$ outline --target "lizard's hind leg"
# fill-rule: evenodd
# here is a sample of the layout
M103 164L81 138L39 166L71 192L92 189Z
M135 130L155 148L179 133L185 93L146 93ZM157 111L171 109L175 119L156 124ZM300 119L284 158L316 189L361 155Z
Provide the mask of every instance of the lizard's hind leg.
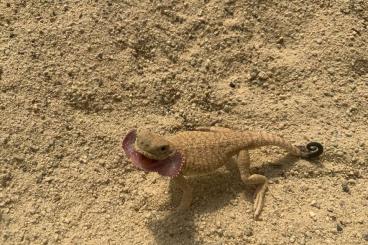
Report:
M238 159L238 165L242 181L246 184L253 184L258 185L254 195L254 217L257 218L260 214L263 208L264 204L264 199L268 186L268 180L265 176L258 174L256 174L250 175L250 156L248 151L247 150L243 150L239 152Z

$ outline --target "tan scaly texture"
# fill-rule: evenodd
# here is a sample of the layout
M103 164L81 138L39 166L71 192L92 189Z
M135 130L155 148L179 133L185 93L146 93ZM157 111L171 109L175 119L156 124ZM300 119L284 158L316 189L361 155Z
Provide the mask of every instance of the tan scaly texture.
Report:
M245 149L252 149L263 146L272 145L281 147L296 156L300 156L300 149L294 146L282 138L272 134L261 132L242 132L228 130L224 131L185 131L165 138L183 155L185 160L182 172L183 175L191 175L207 173L213 171L227 163L230 157L231 157Z

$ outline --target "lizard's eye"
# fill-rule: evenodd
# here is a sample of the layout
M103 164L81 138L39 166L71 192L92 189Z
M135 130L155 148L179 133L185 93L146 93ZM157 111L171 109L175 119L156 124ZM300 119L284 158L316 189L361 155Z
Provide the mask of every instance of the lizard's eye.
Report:
M160 149L161 151L165 151L169 148L168 147L166 144L165 146L161 146Z

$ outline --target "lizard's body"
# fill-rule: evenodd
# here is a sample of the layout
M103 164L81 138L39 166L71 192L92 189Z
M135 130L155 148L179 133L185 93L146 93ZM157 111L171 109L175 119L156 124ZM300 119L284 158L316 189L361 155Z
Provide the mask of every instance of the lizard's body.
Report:
M264 197L267 188L267 177L257 174L250 175L250 159L248 150L268 145L274 145L283 148L293 155L306 158L320 155L323 150L322 146L317 143L308 144L306 148L294 146L280 137L272 134L248 131L244 132L236 131L224 128L201 128L196 131L186 131L165 137L146 131L130 131L123 141L123 148L128 156L136 166L146 171L155 171L162 175L172 177L173 181L177 182L183 191L183 197L179 209L185 209L189 207L192 199L192 188L188 185L184 176L209 173L230 162L233 156L238 155L238 166L243 182L249 184L258 184L254 206L256 218L262 210Z
M165 138L170 141L174 148L184 156L185 162L181 173L185 176L203 174L209 173L228 163L231 157L238 154L242 149L251 149L270 144L275 145L280 145L286 147L289 151L295 155L299 155L301 151L297 148L284 143L286 142L278 137L266 133L254 132L243 132L228 130L221 131L183 131Z

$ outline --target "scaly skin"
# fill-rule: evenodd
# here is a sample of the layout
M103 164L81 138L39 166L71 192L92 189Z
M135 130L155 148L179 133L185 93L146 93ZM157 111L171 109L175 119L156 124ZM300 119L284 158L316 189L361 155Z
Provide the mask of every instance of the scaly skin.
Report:
M268 181L265 176L257 174L250 175L250 159L248 150L269 145L278 146L284 149L293 155L305 158L317 156L321 154L323 150L322 146L317 143L313 143L306 148L294 146L279 136L267 133L250 131L244 132L230 130L231 129L213 127L209 128L200 128L195 131L186 131L165 137L146 131L138 131L134 146L134 150L149 159L154 159L158 161L169 158L178 153L175 159L180 159L180 167L177 161L172 161L172 166L178 166L166 176L171 176L173 181L176 182L183 191L183 196L180 204L178 210L184 210L190 207L192 199L192 190L184 176L203 174L209 173L230 162L233 156L238 155L237 161L242 180L245 184L256 184L258 187L255 193L254 212L255 219L259 216L263 207L265 193L267 189ZM157 171L165 176L166 171Z
M185 160L182 172L183 175L193 175L207 173L211 172L226 164L231 157L238 154L241 150L258 148L262 146L271 145L279 146L286 149L287 151L296 156L300 156L300 149L294 146L277 136L265 133L257 132L241 132L223 129L220 131L191 131L181 132L175 135L166 138L173 146L173 147L183 155Z

